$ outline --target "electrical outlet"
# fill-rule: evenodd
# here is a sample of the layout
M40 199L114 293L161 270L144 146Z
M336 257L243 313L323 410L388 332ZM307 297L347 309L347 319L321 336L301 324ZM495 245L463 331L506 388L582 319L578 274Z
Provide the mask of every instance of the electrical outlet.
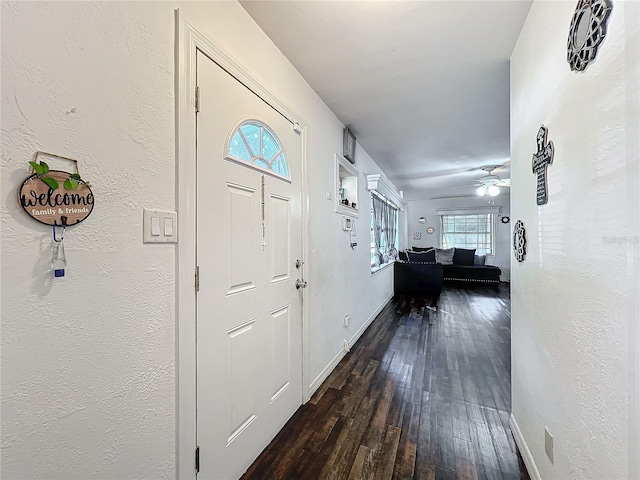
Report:
M550 432L548 428L548 427L545 426L545 450L546 454L553 465L554 460L553 451L553 437Z
M326 199L330 201L332 198L331 192L327 191L326 192Z
M344 328L349 327L350 321L350 317L349 315L345 315L344 318Z
M343 349L344 347L345 352L349 352L350 350L350 348L348 340L345 339L343 345Z

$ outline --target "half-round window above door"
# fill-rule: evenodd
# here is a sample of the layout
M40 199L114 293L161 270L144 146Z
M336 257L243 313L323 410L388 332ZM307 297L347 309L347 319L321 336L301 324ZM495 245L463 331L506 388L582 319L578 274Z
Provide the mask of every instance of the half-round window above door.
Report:
M225 158L247 166L261 170L286 180L290 181L290 171L283 148L274 132L266 125L256 120L248 120L241 123L232 133L229 140Z

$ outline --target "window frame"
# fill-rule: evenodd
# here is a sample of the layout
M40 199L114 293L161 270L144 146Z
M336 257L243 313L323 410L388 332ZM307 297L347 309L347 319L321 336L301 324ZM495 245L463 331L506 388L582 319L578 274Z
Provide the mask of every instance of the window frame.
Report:
M397 252L399 243L400 231L399 233L400 219L400 207L383 194L376 190L371 190L369 199L370 213L371 217L370 224L370 266L372 274L396 262L396 258L387 258L386 262L376 265L374 260L375 250L374 228L375 217L373 207L373 196L375 195L386 204L396 211L395 220L395 237L392 246ZM383 229L385 236L385 254L387 254L389 250L388 245L386 245L388 232Z
M225 144L224 159L246 167L255 170L259 171L289 183L292 183L290 166L287 160L284 146L274 131L266 123L254 118L245 118L236 124L227 137ZM241 129L246 125L253 125L263 129L273 138L280 150L278 155L274 156L274 160L279 154L286 166L289 177L284 176L269 168L262 167L253 163L253 159L262 159L265 163L271 165L263 156L252 156L251 160L246 160L231 154L231 143L237 132L243 137L245 136ZM252 151L245 140L245 146L250 154L255 153ZM262 146L262 137L259 142Z
M497 214L493 212L481 211L482 212L475 211L463 212L458 211L454 212L439 212L440 220L440 248L458 248L475 249L477 255L495 256L496 238L496 220ZM467 230L458 232L447 232L445 229L445 217L477 217L480 216L490 216L488 224L490 231L481 231L471 232ZM450 245L445 242L445 234L455 235L457 233L461 235L472 234L489 234L490 238L489 247L491 253L485 252L487 243L481 243L477 242L474 244L465 243L464 245ZM484 253L479 252L484 251Z

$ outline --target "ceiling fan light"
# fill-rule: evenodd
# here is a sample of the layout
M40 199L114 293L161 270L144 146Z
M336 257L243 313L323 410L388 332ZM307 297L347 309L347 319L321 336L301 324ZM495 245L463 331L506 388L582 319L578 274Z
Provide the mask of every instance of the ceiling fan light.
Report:
M495 197L495 196L499 195L500 191L499 187L495 185L492 185L487 188L487 192L490 196Z
M484 196L487 192L487 187L484 185L482 185L475 190L476 194L480 196Z

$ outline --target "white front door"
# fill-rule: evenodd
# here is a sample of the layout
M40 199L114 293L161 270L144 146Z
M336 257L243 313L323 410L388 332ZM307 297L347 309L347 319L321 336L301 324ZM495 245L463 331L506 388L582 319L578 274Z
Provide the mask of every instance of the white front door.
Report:
M200 479L238 479L302 403L302 289L296 289L296 279L302 276L295 262L301 258L301 170L302 141L290 122L205 55L197 52L197 83L200 93L200 110L197 116L197 260L200 274L200 289L197 295L197 444L200 449Z

